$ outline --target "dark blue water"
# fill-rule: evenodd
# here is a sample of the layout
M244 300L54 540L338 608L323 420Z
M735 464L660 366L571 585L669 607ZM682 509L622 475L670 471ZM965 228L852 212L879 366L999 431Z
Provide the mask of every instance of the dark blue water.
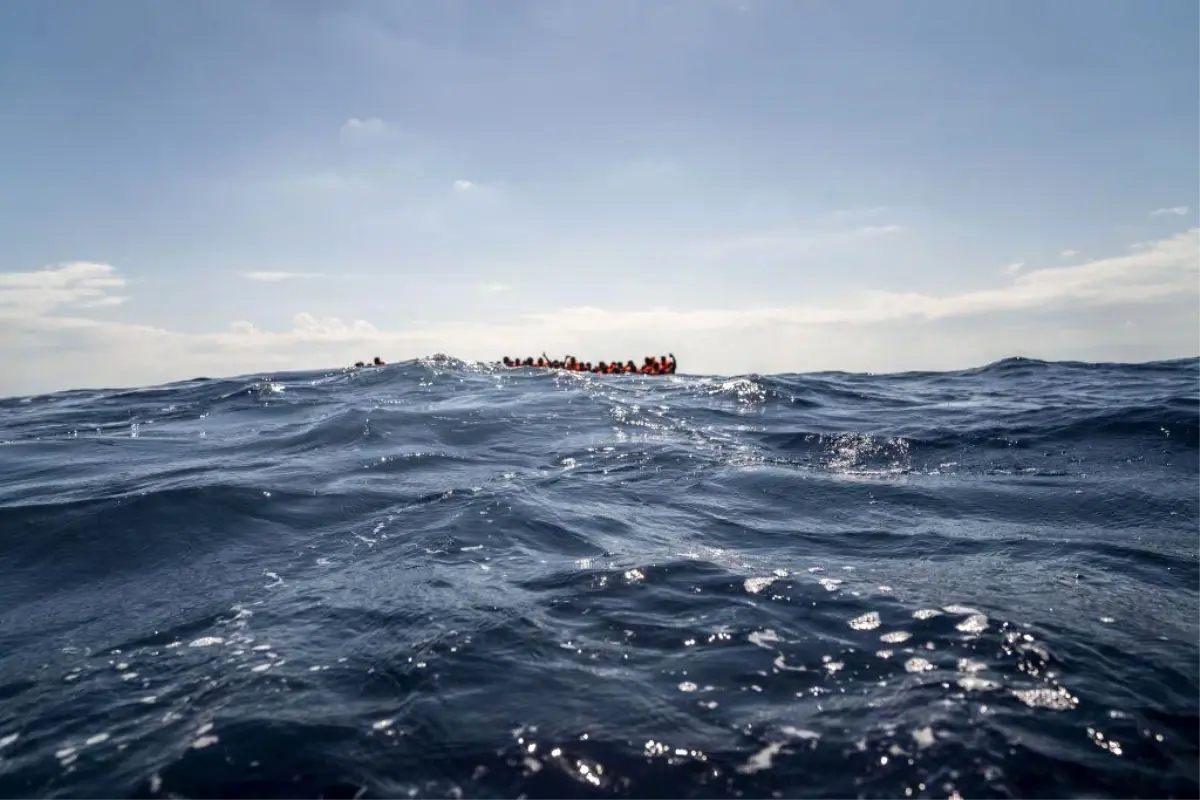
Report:
M612 377L479 367L440 357L375 369L201 380L133 391L81 391L0 401L0 788L2 796L381 796L1196 797L1199 791L1198 360L1135 365L1054 364L1015 359L956 374Z

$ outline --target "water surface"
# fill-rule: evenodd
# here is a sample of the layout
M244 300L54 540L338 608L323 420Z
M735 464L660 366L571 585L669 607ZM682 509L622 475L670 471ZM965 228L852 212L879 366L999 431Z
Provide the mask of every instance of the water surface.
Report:
M1010 360L960 373L625 377L495 369L439 357L376 369L252 376L125 391L80 391L0 401L0 794L7 796L460 796L1195 797L1199 791L1198 361L1105 365Z

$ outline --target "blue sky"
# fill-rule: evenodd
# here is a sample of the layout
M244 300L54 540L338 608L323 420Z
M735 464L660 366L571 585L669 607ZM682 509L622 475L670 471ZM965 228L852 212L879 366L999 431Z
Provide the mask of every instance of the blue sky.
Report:
M338 365L377 354L393 360L441 352L472 359L567 351L596 360L672 350L685 371L725 373L966 367L1011 355L1098 360L1137 360L1198 354L1197 218L1200 154L1199 10L1191 0L1029 2L677 0L546 1L206 2L15 0L0 5L0 347L6 364L0 394Z

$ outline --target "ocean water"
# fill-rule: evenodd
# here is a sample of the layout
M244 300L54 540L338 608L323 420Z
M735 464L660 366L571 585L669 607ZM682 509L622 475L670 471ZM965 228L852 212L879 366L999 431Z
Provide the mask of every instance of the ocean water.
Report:
M0 401L0 795L51 797L1010 797L1196 797L1200 790L1198 360L1112 366L1013 359L958 373L624 377L497 369L440 356L374 369L202 379L140 390L77 391Z

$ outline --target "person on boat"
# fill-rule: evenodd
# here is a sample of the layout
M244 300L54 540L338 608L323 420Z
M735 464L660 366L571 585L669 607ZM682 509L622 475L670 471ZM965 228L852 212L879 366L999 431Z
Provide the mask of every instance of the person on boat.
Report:
M544 352L540 357L512 358L504 355L502 362L504 366L512 368L531 367L568 370L596 374L630 374L653 375L676 374L677 364L674 354L663 356L646 356L639 368L632 359L623 362L619 359L594 363L580 360L572 355L566 355L562 359L551 358ZM377 357L374 365L381 366L385 363ZM362 366L362 361L355 365Z

